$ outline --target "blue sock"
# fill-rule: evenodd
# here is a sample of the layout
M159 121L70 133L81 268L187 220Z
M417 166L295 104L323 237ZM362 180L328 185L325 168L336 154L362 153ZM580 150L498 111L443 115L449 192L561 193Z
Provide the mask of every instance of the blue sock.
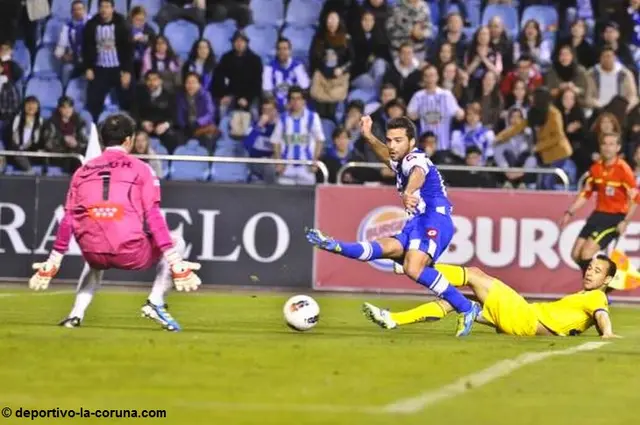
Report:
M367 261L376 260L382 258L382 248L378 242L366 242L346 243L337 241L341 249L338 253L346 257L363 261Z
M470 311L472 307L471 302L467 298L448 282L446 278L434 268L430 267L425 267L418 280L421 285L425 286L433 291L440 297L449 303L457 312L462 313Z

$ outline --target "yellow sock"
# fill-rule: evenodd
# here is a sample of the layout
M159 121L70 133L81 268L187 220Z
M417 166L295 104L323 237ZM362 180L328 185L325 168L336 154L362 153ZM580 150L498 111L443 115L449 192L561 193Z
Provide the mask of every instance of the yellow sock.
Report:
M390 314L392 320L394 321L399 325L403 325L421 322L439 320L445 317L448 312L444 308L439 302L436 301L430 302L409 310Z
M463 286L467 284L467 273L465 267L456 265L442 264L437 264L433 267L443 275L448 280L451 285L456 286Z

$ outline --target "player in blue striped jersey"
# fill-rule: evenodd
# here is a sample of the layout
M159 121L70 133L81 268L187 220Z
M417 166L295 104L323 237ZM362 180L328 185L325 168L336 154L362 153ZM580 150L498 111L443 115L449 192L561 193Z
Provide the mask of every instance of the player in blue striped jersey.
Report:
M269 64L264 67L262 78L262 85L263 91L274 95L278 103L278 108L281 112L285 110L287 102L289 88L293 86L299 86L305 90L309 88L310 80L305 68L304 64L291 56L292 47L291 42L287 38L281 37L277 42L276 57Z
M362 135L369 144L379 159L386 164L396 173L397 187L408 215L409 219L400 233L390 238L382 238L374 241L349 243L336 240L315 229L308 230L306 235L309 242L321 249L361 261L369 261L383 258L390 259L402 264L403 272L414 281L430 289L440 297L448 302L460 313L457 325L456 336L468 335L480 310L480 306L464 297L456 288L449 284L446 278L432 266L446 250L453 236L454 227L451 215L452 209L443 180L437 169L421 150L416 148L416 128L408 117L392 118L387 125L386 145L373 136L371 130L372 122L370 116L364 116L361 121ZM366 302L362 308L368 318L380 325L389 328L395 327L388 311L380 309Z
M317 113L307 108L303 90L298 86L292 86L288 93L288 111L282 114L277 122L271 138L274 150L274 158L278 159L301 160L318 160L323 150L325 139L320 118ZM312 185L316 183L317 166L293 165L277 165L276 169L279 175L278 183L287 185L296 184Z

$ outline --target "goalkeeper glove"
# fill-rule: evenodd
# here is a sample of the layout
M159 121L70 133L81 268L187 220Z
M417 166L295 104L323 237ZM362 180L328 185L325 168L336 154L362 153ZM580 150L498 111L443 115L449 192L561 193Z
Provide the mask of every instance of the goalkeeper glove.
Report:
M192 271L201 269L201 264L186 261L177 253L175 249L171 249L164 253L165 259L169 264L174 285L177 291L183 291L187 292L196 290L201 283L200 278Z
M54 250L50 254L49 258L45 262L39 263L33 263L32 267L36 272L29 281L29 288L37 291L42 290L46 290L51 280L57 273L60 268L60 266L63 256L64 255Z

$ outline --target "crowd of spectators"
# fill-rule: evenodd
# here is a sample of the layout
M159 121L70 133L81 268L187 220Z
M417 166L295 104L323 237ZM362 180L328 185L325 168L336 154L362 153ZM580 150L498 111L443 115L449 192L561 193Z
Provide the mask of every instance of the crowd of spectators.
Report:
M556 167L565 170L574 184L598 156L599 135L614 131L623 137L622 155L633 165L640 156L640 107L638 97L638 63L640 59L640 0L576 1L528 0L268 0L94 0L90 8L86 0L52 1L49 19L35 20L18 0L11 22L0 22L0 139L6 149L84 154L87 146L90 122L99 123L105 113L118 109L128 111L139 124L136 153L182 153L179 148L196 145L205 154L225 156L280 157L287 151L286 119L310 114L306 134L321 148L300 159L320 159L328 165L332 182L347 161L375 162L375 157L360 135L358 122L364 113L372 115L375 134L383 140L387 120L404 114L415 120L421 135L418 143L437 165L497 165L501 167ZM444 172L453 186L541 188L555 189L554 180L524 173ZM41 105L44 93L28 89L32 79L43 78L36 73L37 55L49 48L56 80L67 89L52 108ZM280 22L265 23L259 4L284 4L285 10L300 7L315 16L312 27ZM290 167L251 165L233 179L240 181L282 182ZM56 167L69 174L78 166L73 160L43 160L7 157L11 170L34 174L34 166ZM394 182L390 171L362 168L343 173L344 183ZM234 21L228 51L215 50L227 41L206 35L210 23ZM199 35L182 48L185 36L165 30L178 20L196 27ZM25 69L14 56L17 44L30 51L33 65ZM175 178L161 161L150 161L161 176ZM62 22L53 41L46 36L52 20ZM537 5L547 6L545 13L530 15L526 11ZM265 27L278 29L272 46L264 47L271 37ZM64 16L56 16L60 4L69 9ZM292 182L314 184L304 176ZM515 29L507 18L516 16ZM303 34L314 31L307 40Z

